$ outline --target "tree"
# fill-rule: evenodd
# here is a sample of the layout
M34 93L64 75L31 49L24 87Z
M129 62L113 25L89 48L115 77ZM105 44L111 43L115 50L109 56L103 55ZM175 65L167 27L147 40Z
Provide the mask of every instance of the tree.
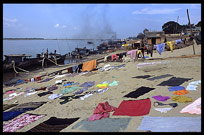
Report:
M146 36L144 34L140 32L137 36L138 39L142 39Z
M181 32L183 27L178 23L173 21L170 21L166 23L162 26L162 28L166 35L167 34L180 33Z
M200 21L194 26L198 27L201 27L201 21Z

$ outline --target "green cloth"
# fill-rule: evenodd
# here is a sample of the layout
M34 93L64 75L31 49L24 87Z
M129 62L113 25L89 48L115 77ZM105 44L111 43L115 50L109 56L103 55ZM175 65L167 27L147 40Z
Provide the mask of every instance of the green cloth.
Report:
M70 86L72 87L65 88L61 90L60 91L61 94L65 94L70 93L80 88L77 86Z
M192 102L192 98L183 96L174 96L170 99L177 102L184 103Z
M118 85L118 81L114 81L107 86L117 86Z

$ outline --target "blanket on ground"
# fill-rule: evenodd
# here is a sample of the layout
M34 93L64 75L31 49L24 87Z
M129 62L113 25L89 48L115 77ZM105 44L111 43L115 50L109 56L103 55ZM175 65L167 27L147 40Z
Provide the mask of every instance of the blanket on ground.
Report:
M109 104L107 101L103 103L99 103L97 107L95 109L93 114L89 117L88 121L92 121L97 120L104 118L108 118L109 116L109 112L114 111L117 109L117 108L110 105Z
M137 130L149 131L149 130L153 132L201 132L201 117L158 117L144 116L142 121Z
M65 88L61 90L60 91L61 94L65 94L70 93L78 89L80 87L76 86L70 86L72 87Z
M97 64L96 60L91 60L93 61L84 62L83 65L82 70L83 72L88 71L90 71L96 68L96 62Z
M192 103L185 107L180 111L180 113L184 113L197 114L201 114L201 97L199 98Z
M20 116L6 124L3 125L3 132L14 132L19 129L20 129L29 124L36 121L37 120L45 116L45 115L29 114L25 114L21 116Z
M71 128L74 129L78 129L85 130L91 132L118 132L122 130L120 129L124 130L126 129L128 125L130 120L132 119L130 118L109 118L93 121L88 121L88 118L85 119L79 122Z
M52 117L46 121L43 122L31 129L26 132L58 132L67 127L79 119L80 118L60 118Z
M147 93L155 89L156 88L151 88L142 86L142 87L139 88L134 91L131 92L124 96L125 97L132 98L136 98L145 94L146 93Z
M127 101L123 100L119 106L115 111L113 114L114 115L119 115L134 116L140 116L147 115L149 113L151 106L151 102L149 98L145 99L139 100L131 100Z
M188 81L192 79L193 78L181 78L173 77L169 79L170 80L164 81L161 83L157 85L159 86L178 86L182 84L186 81Z

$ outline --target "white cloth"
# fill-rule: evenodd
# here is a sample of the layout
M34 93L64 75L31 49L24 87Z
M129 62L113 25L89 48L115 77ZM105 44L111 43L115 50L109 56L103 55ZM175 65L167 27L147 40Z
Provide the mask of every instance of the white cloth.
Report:
M83 100L88 97L94 94L87 94L82 97L79 98L82 100Z
M57 80L56 79L55 84L61 84L62 82L62 80Z
M168 107L170 108L154 108L155 110L161 112L162 113L166 113L172 109L172 107Z
M23 96L26 97L34 94L38 92L37 91L33 91L35 92L28 93Z
M196 89L201 82L201 80L196 81L190 82L186 88L186 90L196 90Z
M61 97L63 94L59 94L55 93L56 94L53 94L48 97L49 99L53 99Z
M56 74L55 79L58 78L65 77L67 75L63 74L65 75L57 75Z
M98 88L97 93L102 93L108 90L110 88L106 88L104 89L99 89Z

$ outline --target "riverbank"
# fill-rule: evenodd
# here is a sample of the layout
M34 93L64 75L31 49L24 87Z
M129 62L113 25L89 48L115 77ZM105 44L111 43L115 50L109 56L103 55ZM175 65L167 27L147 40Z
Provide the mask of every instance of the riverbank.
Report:
M128 63L114 62L100 63L97 67L102 67L109 63L112 66L117 66L125 64L125 66L119 69L112 69L108 71L98 71L85 74L81 74L74 76L67 76L59 78L55 78L47 82L42 83L34 82L30 82L26 84L21 84L15 87L9 87L3 88L3 92L8 91L6 90L21 88L16 91L19 92L24 92L28 87L37 88L54 85L57 80L66 80L66 82L77 82L81 85L85 82L95 81L95 85L89 88L86 92L97 91L99 89L95 86L98 84L105 81L111 81L109 82L118 81L118 85L108 87L109 89L103 93L94 94L83 100L79 99L74 99L64 104L60 104L63 100L59 98L52 100L48 98L49 94L42 97L37 95L45 91L41 90L34 94L24 98L24 94L3 102L3 104L8 104L17 103L19 104L31 102L48 102L35 110L28 111L28 113L37 114L46 114L46 116L16 131L17 132L25 132L29 130L52 117L63 118L79 118L78 120L62 129L60 132L91 132L90 130L79 127L77 128L73 128L77 123L89 117L93 114L94 110L99 103L103 103L107 101L112 106L118 108L120 104L123 100L140 100L149 98L151 102L151 107L147 116L156 117L194 117L201 116L196 114L180 113L182 109L200 97L201 97L201 84L194 90L189 90L189 94L183 95L192 98L192 102L184 103L177 102L170 99L162 103L176 103L179 105L166 113L163 113L156 111L153 102L158 101L151 97L159 95L172 97L176 96L173 92L168 90L168 84L163 86L159 85L165 81L167 81L173 77L178 78L190 79L184 82L179 85L186 88L190 82L201 80L201 56L183 58L180 56L188 56L193 55L192 45L184 48L179 49L172 51L165 51L160 55L156 52L154 53L152 59L150 56L143 61L129 62ZM114 112L110 112L109 119L115 119L128 118L130 119L125 128L119 128L118 132L150 132L152 131L139 130L137 129L140 125L144 117L142 116L129 116L113 115ZM123 96L141 87L155 88L155 89L136 98L129 98ZM42 72L35 72L35 75L44 74L47 72L51 72L59 69L59 67L55 68L49 68ZM63 84L59 84L57 89L51 92L60 94L60 91L65 88ZM195 45L195 51L196 55L201 55L201 45ZM152 80L145 79L135 77L140 76L147 76L147 75L151 76L150 79L155 77L158 79ZM147 65L137 68L139 63L152 63L154 62L158 64ZM64 96L70 96L74 95L74 91L70 93L62 95ZM104 125L99 125L98 129L102 128L109 122ZM3 98L7 98L9 96L4 93ZM166 74L171 75L161 78L157 76L165 76ZM161 58L166 58L165 60L161 60ZM146 52L144 56L147 56Z

